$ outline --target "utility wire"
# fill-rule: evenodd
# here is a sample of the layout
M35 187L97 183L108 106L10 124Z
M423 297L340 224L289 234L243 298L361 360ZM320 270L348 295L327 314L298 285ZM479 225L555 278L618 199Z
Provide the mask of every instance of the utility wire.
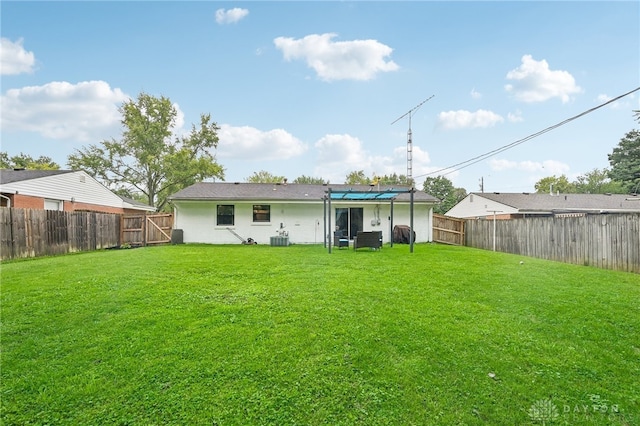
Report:
M640 90L640 86L628 92L611 99L597 106L587 110L581 113L535 133L513 142L462 162L457 163L450 166L439 169L435 171L413 177L416 178L437 174L446 175L470 166L521 144L553 130L575 120L599 109L631 94Z

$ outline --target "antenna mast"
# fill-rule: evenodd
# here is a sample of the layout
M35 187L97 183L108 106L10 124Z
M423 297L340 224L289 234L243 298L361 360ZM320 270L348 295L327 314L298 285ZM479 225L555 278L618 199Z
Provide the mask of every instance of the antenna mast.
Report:
M413 186L412 169L412 142L411 119L412 115L425 103L434 97L436 95L432 95L391 123L392 125L403 118L407 116L409 117L409 126L407 134L407 179Z

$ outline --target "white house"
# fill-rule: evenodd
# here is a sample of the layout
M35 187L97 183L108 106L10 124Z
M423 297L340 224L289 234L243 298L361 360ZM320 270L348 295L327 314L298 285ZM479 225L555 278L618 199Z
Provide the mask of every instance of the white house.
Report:
M508 219L538 216L580 215L588 214L615 213L640 213L640 196L620 194L557 194L535 193L471 193L449 210L445 215L460 218L491 218L495 215L497 219Z
M44 170L6 169L0 171L0 205L6 207L69 211L91 211L109 213L128 213L152 211L156 208L128 199L124 199L114 193L84 171L60 170Z
M382 231L383 242L389 242L392 235L392 225L410 225L410 195L408 187L353 185L332 185L294 184L204 182L195 184L176 193L169 198L174 207L174 229L182 230L184 243L236 244L250 238L260 244L270 244L271 237L287 235L292 244L322 244L325 240L325 233L332 238L334 229L341 230L352 239L358 231ZM416 190L413 194L414 202L414 230L416 234L415 242L428 242L432 240L432 208L438 201L435 197ZM329 200L329 190L340 195Z

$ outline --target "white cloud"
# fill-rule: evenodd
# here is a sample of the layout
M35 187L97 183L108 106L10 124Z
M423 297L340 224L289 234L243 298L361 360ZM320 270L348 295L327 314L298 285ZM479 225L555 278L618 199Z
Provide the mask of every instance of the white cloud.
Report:
M22 38L15 42L13 42L6 38L0 38L0 75L15 75L23 73L32 73L35 62L35 57L34 53L24 49Z
M437 126L449 130L465 128L485 128L494 126L495 124L503 122L504 118L494 112L480 109L475 112L472 112L464 110L442 112L437 115Z
M474 99L478 99L482 98L482 94L479 92L474 89L476 88L473 88L470 93L471 97Z
M227 24L234 23L238 22L249 14L249 12L247 9L237 8L227 10L223 9L218 9L215 13L215 17L216 23L221 24Z
M570 170L570 166L564 163L554 160L546 160L542 162L526 161L522 161L518 162L504 159L491 159L489 163L492 170L495 171L518 170L531 173L540 173L544 172L544 176L560 175L565 174Z
M525 121L524 120L522 116L522 112L520 110L516 110L516 111L512 113L508 113L507 118L508 121L513 123Z
M397 174L406 176L407 166L406 146L400 146L395 148L390 155L373 155L365 149L362 141L356 137L346 134L328 134L315 143L317 165L314 170L314 175L321 176L333 183L341 183L350 172L362 170L367 177ZM418 146L414 146L412 152L412 164L413 176L423 175L438 169L428 165L430 161L429 154Z
M307 150L307 146L302 142L289 133L282 129L276 129L264 131L248 126L234 127L226 124L222 124L218 132L219 142L217 150L217 157L224 158L250 160L286 160L299 156Z
M569 72L560 70L551 70L546 60L537 61L533 59L531 55L523 55L521 65L517 68L508 72L506 78L515 82L514 83L505 85L505 89L513 94L517 100L529 103L538 102L542 102L554 98L560 98L564 104L570 101L571 95L581 93L582 89L576 85L575 79Z
M611 103L608 106L612 109L617 109L615 110L624 109L633 109L633 99L635 98L635 94L631 94L625 99L621 99ZM597 96L596 101L601 104L611 101L613 98L610 96L605 94L601 94Z
M121 116L117 108L130 97L117 88L112 89L105 81L88 81L75 84L64 82L53 82L40 86L33 86L9 90L1 98L0 106L2 128L8 130L18 130L36 132L47 138L73 140L83 142L97 142L101 139L108 138L120 133L120 124Z
M300 39L295 39L287 37L277 37L274 41L275 46L283 52L284 59L288 61L299 59L304 59L309 67L315 70L319 78L326 81L351 79L356 80L369 80L375 77L377 73L395 71L400 68L393 61L384 59L391 55L393 49L375 40L359 40L336 42L332 40L337 34L327 33L322 35L312 34Z

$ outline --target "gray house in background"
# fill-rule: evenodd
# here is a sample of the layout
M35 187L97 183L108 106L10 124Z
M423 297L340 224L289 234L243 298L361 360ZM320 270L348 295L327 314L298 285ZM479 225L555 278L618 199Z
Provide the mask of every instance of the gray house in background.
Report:
M272 236L287 235L289 242L299 244L322 244L325 240L325 231L331 240L334 230L340 230L351 239L359 231L382 231L383 242L389 242L392 236L391 223L391 198L367 199L364 195L359 199L331 199L331 212L327 212L328 206L325 200L329 187L333 191L392 192L393 186L297 184L202 182L186 188L171 196L170 200L174 207L174 229L182 230L184 243L238 244L240 240L250 238L260 244L269 244ZM417 190L414 194L414 230L416 234L416 242L432 242L432 209L438 202L437 198ZM393 225L410 225L410 193L393 194ZM329 216L332 230L324 229ZM408 190L409 188L395 186L396 190Z
M560 194L532 193L471 193L448 211L445 215L458 218L493 218L495 213L496 219L508 219L529 217L556 216L574 216L590 214L640 213L640 196L636 195L612 194Z

